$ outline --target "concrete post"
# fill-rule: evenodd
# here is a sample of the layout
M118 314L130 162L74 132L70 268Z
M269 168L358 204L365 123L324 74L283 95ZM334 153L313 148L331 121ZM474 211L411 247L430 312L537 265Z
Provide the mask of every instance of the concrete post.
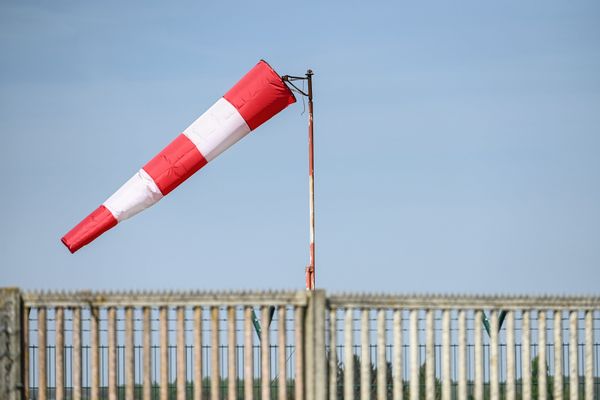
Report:
M326 400L327 394L327 378L326 369L327 363L325 351L325 331L326 305L325 292L322 290L315 290L309 292L304 331L305 333L305 362L306 400Z
M7 400L19 400L23 398L23 386L22 339L21 335L22 329L22 319L21 315L22 309L21 294L19 288L0 288L0 398Z
M314 361L315 365L314 370L315 376L314 380L315 386L315 400L327 400L327 375L326 371L327 367L326 352L326 334L325 332L326 328L325 324L326 314L326 298L324 290L313 290L314 300L314 304L315 330L314 334L315 340L315 347L314 345L315 354Z

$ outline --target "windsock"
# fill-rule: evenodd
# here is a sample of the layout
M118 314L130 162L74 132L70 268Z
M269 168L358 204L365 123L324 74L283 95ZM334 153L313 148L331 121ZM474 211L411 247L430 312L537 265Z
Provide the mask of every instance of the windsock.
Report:
M68 249L73 253L119 223L156 203L209 162L250 132L296 101L295 97L280 77L265 61L262 60L253 68L219 100L143 167L100 206L65 235L62 240Z

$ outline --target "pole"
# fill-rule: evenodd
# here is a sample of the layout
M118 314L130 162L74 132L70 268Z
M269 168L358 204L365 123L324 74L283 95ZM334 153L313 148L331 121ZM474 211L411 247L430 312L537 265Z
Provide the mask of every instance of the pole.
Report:
M304 77L287 75L282 76L282 80L292 86L295 91L308 98L308 149L309 183L309 216L310 244L309 246L310 256L309 264L305 269L306 290L315 290L315 225L314 182L314 152L313 129L313 104L312 81L313 71L309 68ZM299 80L308 81L308 89L306 93L292 82Z
M306 78L308 82L308 138L308 150L309 172L309 203L310 225L310 259L309 264L306 268L306 290L315 290L315 215L314 192L314 152L313 129L313 108L312 85L312 78L313 72L309 69L306 74Z

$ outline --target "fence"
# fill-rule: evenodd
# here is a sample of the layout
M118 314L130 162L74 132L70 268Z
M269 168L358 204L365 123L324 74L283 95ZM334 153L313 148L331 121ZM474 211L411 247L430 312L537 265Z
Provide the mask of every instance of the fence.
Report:
M396 296L370 295L329 295L324 292L245 292L101 293L97 292L49 293L0 289L1 399L161 399L227 400L250 399L310 400L497 399L597 399L600 395L600 297Z

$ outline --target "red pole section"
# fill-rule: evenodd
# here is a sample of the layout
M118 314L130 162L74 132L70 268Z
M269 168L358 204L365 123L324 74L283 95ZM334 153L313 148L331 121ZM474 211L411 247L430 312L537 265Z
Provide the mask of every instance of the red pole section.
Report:
M276 72L262 59L257 65L253 68L219 100L143 167L128 181L99 207L67 233L61 240L69 250L73 253L119 223L156 203L205 165L239 140L297 100Z

